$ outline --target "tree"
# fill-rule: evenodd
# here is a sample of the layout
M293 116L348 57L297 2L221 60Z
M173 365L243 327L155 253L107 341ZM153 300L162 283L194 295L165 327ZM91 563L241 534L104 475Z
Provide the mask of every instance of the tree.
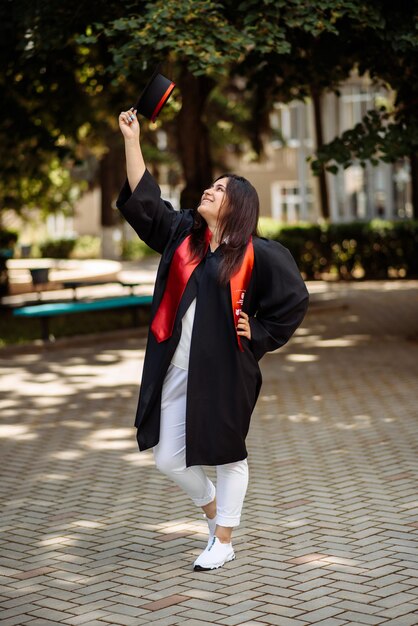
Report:
M109 159L104 157L116 145L112 138L118 135L116 113L130 88L123 80L113 81L106 71L111 57L104 40L91 51L77 42L77 36L86 32L98 13L106 20L114 19L119 12L119 3L108 3L100 0L94 4L64 1L57 4L49 0L31 3L27 0L7 0L0 6L0 57L4 71L0 79L0 155L1 169L0 200L3 208L19 210L24 207L41 207L48 211L69 207L74 201L74 191L96 183L99 173L93 163L100 162L100 177L105 183L102 204L102 224L107 227L113 220L112 203L116 189L120 186L123 175L121 166L111 168L112 176L106 175ZM124 162L120 154L119 159L113 158L116 163ZM72 177L72 173L78 173L77 181ZM80 171L85 175L80 179Z
M135 83L145 60L149 71L160 61L165 60L171 78L176 82L182 105L177 118L177 147L186 183L182 193L181 205L192 206L197 203L202 191L212 180L212 163L208 129L205 120L208 97L221 76L227 72L230 64L237 61L245 50L245 40L242 33L224 16L222 4L211 0L159 0L148 3L140 10L134 5L129 6L123 17L106 24L101 22L94 25L93 34L81 40L86 44L94 46L104 37L113 55L113 62L109 69L113 77L123 74Z
M243 91L247 93L247 99L255 109L248 132L258 153L261 149L260 131L264 128L268 113L275 99L285 101L310 94L316 103L318 144L322 143L319 105L321 90L334 84L351 69L346 55L341 50L337 60L328 53L331 37L335 40L339 34L338 25L356 14L362 3L358 2L316 0L310 3L308 12L304 0L244 0L240 2L204 0L156 0L139 13L133 4L125 16L107 25L97 23L93 35L84 42L94 45L100 37L106 37L113 53L112 71L115 76L123 72L132 76L143 61L143 55L155 63L165 57L180 91L182 106L178 118L178 149L186 181L182 196L182 204L189 206L197 201L203 188L212 178L212 160L210 156L209 131L206 122L209 114L208 104L212 90L222 77L240 74L246 79ZM328 215L324 174L321 178L324 213Z
M0 152L2 167L2 181L9 191L9 197L6 196L6 205L19 209L18 200L12 193L20 178L31 180L45 171L44 165L53 157L63 158L67 149L59 139L68 131L68 122L75 126L73 112L63 105L70 92L77 103L81 94L75 81L74 64L78 65L69 45L62 54L64 47L58 41L63 38L56 25L49 28L48 37L44 27L46 7L41 11L33 3L18 1L1 3L1 27L0 52L4 71L1 77L0 87L1 91ZM66 21L62 8L58 9L57 20L62 19L64 32L69 16ZM47 185L47 178L38 177ZM56 63L51 62L54 53ZM59 60L55 57L60 50ZM61 117L61 124L56 123Z

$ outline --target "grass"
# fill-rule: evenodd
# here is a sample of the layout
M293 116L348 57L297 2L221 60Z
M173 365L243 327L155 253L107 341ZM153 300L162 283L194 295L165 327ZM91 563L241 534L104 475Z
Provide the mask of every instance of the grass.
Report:
M50 334L57 338L111 331L130 328L134 327L132 311L127 310L101 311L58 316L50 319L49 326ZM41 324L39 319L23 319L14 317L9 309L0 309L0 348L9 345L23 344L41 338ZM149 308L138 310L139 325L146 325L149 320Z

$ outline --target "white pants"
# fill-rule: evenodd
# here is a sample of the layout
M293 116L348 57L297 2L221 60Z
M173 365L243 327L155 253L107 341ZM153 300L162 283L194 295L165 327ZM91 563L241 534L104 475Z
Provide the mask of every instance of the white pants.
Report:
M217 506L217 524L226 527L239 526L242 508L248 484L248 469L247 460L216 466L217 478L217 489L206 475L201 466L186 467L185 456L186 447L185 441L186 402L187 382L188 372L171 364L167 372L162 389L160 433L159 442L153 449L156 466L187 493L196 505L202 507L213 501L216 494Z

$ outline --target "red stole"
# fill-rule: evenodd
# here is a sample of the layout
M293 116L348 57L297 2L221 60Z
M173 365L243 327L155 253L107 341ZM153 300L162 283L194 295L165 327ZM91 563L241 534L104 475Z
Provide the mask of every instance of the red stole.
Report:
M189 234L175 251L170 267L164 294L151 325L151 330L158 342L166 341L172 334L174 323L179 305L189 279L193 271L202 259L192 257L189 244L191 236ZM243 261L239 269L231 278L230 282L232 309L235 327L236 328L239 319L244 298L251 277L254 261L254 251L251 236L245 252ZM205 255L208 248L212 234L208 228L205 233ZM243 351L239 334L237 335L238 347Z
M254 250L252 240L251 236L247 245L243 260L240 267L236 273L231 277L230 282L232 308L235 328L236 328L239 320L246 291L248 287L251 278L254 262ZM240 335L237 334L238 345L241 351L243 351Z

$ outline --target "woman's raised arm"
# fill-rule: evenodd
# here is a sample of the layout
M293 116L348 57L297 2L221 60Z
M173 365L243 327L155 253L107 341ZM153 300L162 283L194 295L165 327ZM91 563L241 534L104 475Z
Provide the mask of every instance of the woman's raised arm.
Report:
M136 115L136 111L132 108L128 111L121 112L119 116L119 126L124 138L125 144L126 166L128 181L132 193L145 173L146 168L140 145L140 126Z
M134 108L119 114L119 125L125 141L127 179L120 192L116 202L116 206L141 239L150 247L158 252L162 253L177 228L191 228L193 221L192 211L175 211L169 202L162 199L160 187L146 168L140 145L140 128Z

